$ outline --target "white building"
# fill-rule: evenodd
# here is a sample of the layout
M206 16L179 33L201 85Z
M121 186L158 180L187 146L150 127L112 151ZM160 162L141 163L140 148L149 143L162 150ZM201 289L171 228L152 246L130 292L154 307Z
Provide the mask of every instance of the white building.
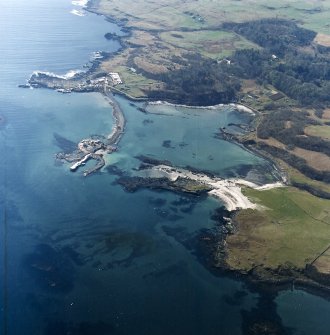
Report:
M122 81L118 73L110 72L109 74L111 78L114 85L122 84Z

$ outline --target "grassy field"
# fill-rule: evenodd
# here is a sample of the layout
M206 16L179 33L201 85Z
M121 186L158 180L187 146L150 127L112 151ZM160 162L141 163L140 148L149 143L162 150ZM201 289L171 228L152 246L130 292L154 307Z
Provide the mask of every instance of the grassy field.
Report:
M315 125L317 126L312 125L314 126L309 126L306 128L305 129L305 133L308 135L312 136L316 136L321 137L326 139L330 139L330 126L324 125Z
M255 48L260 48L237 34L218 30L217 31L203 30L199 31L189 32L174 31L164 32L160 34L161 40L175 47L184 49L200 53L206 57L217 59L222 59L231 55L236 49Z
M330 1L310 0L283 1L267 0L247 0L243 1L231 0L223 0L220 5L217 1L211 0L199 0L195 1L189 0L185 1L183 6L182 0L137 0L133 2L129 0L100 0L97 9L100 13L109 15L118 19L128 19L129 26L147 29L153 28L169 30L175 28L193 28L214 27L226 21L230 21L241 22L258 18L279 16L294 19L300 22L307 28L329 35Z
M159 74L163 72L175 70L181 64L173 62L173 58L184 58L185 52L193 52L217 60L227 57L235 50L245 48L256 48L256 45L233 33L224 32L220 26L225 22L242 22L264 18L277 17L295 20L299 25L318 32L315 42L326 46L330 41L330 1L314 0L224 0L220 3L215 0L132 0L92 0L92 10L116 20L132 30L130 36L123 39L125 48L122 52L101 64L101 70L108 72L119 72L125 84L115 86L118 90L134 97L145 97L148 90L162 89L163 83L148 79L142 74ZM236 219L239 224L239 230L236 234L227 236L227 263L230 268L242 272L248 272L256 266L275 269L279 266L290 263L294 267L303 269L330 246L330 200L322 199L292 187L287 187L268 191L245 190L246 195L261 206L264 210L243 210L238 213ZM272 101L271 97L275 90L273 86L260 84L253 80L243 80L239 101L259 111L258 118L273 112L274 107L295 108L296 102L286 96L278 101ZM306 185L315 189L330 193L330 185L310 179L295 169L282 162L292 182ZM306 134L329 139L329 126L307 126ZM330 269L329 251L318 260L322 269ZM330 120L330 108L324 110L323 120ZM300 151L295 154L302 156L307 155L307 151ZM251 139L255 139L256 133L250 133ZM310 162L315 161L315 157L311 157ZM329 162L324 160L324 167ZM135 72L131 68L140 70Z
M126 56L117 55L103 66L112 71L118 66L124 69L135 65L142 70L154 74L173 70L176 65L172 60L173 56L181 57L187 51L200 53L204 56L218 60L229 56L235 50L245 48L256 48L254 44L235 34L222 31L221 24L225 22L239 22L277 16L296 20L302 25L324 34L320 36L322 41L327 40L329 32L330 1L310 0L283 1L249 0L240 1L234 0L223 0L220 5L216 0L186 0L183 4L182 0L135 0L93 0L90 5L90 9L122 23L126 28L132 28L132 35L126 39L126 46L134 46L126 48ZM142 96L146 86L146 79L139 76L140 81L125 70L121 75L126 78L126 85L125 90L129 91L130 95L138 97ZM245 101L255 107L259 107L259 101Z
M314 151L307 150L300 148L296 147L295 149L291 151L295 156L302 158L306 161L308 165L317 170L322 171L330 171L330 158L328 155Z
M309 194L291 187L263 191L258 191L250 189L245 189L245 194L265 209L261 210L243 210L236 216L239 224L239 230L237 234L231 235L227 238L228 257L227 262L230 268L247 272L257 265L274 269L283 264L290 263L295 267L303 269L327 248L330 243L330 200L320 199Z

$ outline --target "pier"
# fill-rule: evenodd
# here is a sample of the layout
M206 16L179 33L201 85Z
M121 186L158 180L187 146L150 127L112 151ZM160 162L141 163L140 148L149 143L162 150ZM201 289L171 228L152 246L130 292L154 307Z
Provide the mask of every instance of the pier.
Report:
M73 163L69 169L73 172L77 171L79 167L85 164L88 160L93 159L97 161L96 165L88 170L84 171L84 176L87 176L102 168L105 164L103 157L104 154L110 154L117 150L117 146L124 132L126 120L119 105L115 100L111 91L117 83L121 83L121 79L117 73L109 73L113 85L110 85L107 75L98 78L90 71L83 74L77 74L72 78L61 76L46 72L34 72L31 76L28 82L24 87L44 87L55 90L62 93L81 92L101 92L112 108L112 113L114 120L114 124L108 137L95 136L81 140L78 144L77 149L70 153L60 153L56 155L57 160Z
M117 144L119 143L120 139L124 132L126 119L125 119L122 111L118 103L114 99L110 90L105 87L103 93L106 99L111 106L113 110L112 114L114 119L114 124L110 134L105 138L94 136L91 138L84 139L79 142L76 150L70 154L62 155L58 154L56 157L67 162L73 163L70 167L70 171L74 172L78 170L80 166L85 165L86 162L91 159L96 160L96 165L84 171L83 175L87 176L101 169L105 165L105 161L103 157L104 154L110 154L117 150Z

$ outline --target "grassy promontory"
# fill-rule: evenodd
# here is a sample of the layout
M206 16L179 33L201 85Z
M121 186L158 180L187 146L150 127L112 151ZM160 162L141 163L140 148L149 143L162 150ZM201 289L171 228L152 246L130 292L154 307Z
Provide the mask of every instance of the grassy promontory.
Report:
M300 188L291 187L261 191L246 189L246 196L263 206L263 210L241 210L236 215L237 232L227 236L225 259L221 260L221 265L231 270L249 275L254 278L276 281L296 279L308 282L320 282L329 287L330 259L328 248L330 244L330 196L329 135L329 84L330 58L328 21L330 5L325 2L321 5L313 1L245 1L225 0L220 5L215 1L203 0L189 1L172 0L168 1L142 0L92 0L89 4L91 10L119 23L129 30L130 34L122 39L123 51L101 62L99 72L119 72L124 82L115 89L132 97L168 100L188 104L199 100L200 104L238 101L256 110L255 130L240 139L242 143L267 155L278 162L288 173L291 184Z
M237 233L227 236L227 254L225 260L225 265L228 269L238 271L243 274L249 274L258 280L279 281L283 280L300 279L320 282L319 277L330 278L329 267L329 257L325 257L330 246L330 200L321 199L292 187L261 191L246 189L245 194L264 208L260 210L247 209L237 213L234 220L239 227ZM320 277L314 276L317 271Z
M42 74L34 75L30 80L38 87L47 87L65 92L104 91L111 89L130 98L164 100L180 103L201 105L232 102L239 102L252 108L257 114L249 133L237 140L252 149L260 151L280 163L287 172L292 186L284 188L260 191L246 188L245 194L249 199L259 204L262 210L245 209L237 212L234 219L237 229L226 237L225 252L214 253L213 261L214 265L247 275L251 278L275 283L295 280L309 284L321 284L330 288L330 167L329 163L330 149L329 135L330 105L329 93L330 83L330 50L327 43L330 39L327 26L330 6L325 3L320 8L311 1L299 1L292 2L263 0L257 3L252 0L241 1L223 0L220 10L218 2L206 0L186 1L183 7L181 0L160 1L150 0L91 0L89 4L89 10L101 14L125 27L129 34L120 38L123 49L94 62L93 69L86 74L70 80ZM161 187L175 191L183 189L189 193L203 193L207 191L194 183L162 183ZM123 82L114 87L109 78L109 72L118 72ZM131 190L140 183L140 179L121 180ZM157 188L160 181L149 180L148 188ZM107 38L119 38L108 33Z

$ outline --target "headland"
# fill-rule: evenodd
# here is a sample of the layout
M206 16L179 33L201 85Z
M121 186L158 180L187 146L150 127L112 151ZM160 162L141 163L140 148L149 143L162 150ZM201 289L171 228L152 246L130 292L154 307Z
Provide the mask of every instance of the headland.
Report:
M329 143L324 132L329 126L329 103L324 92L328 81L326 77L320 77L317 85L313 82L315 78L308 75L302 76L294 66L297 59L307 68L317 59L325 66L329 66L329 49L319 44L316 33L288 19L276 19L263 7L258 10L263 15L264 19L251 15L246 23L230 6L222 17L211 3L204 10L198 9L188 1L186 10L182 11L181 4L174 4L176 15L159 16L159 10L166 13L167 3L150 1L151 11L131 14L137 7L131 7L124 1L98 1L90 1L88 9L124 26L130 34L121 40L124 49L112 57L105 57L101 54L89 71L69 79L38 72L31 76L29 83L32 87L47 87L63 93L97 91L107 95L112 90L133 99L165 100L175 104L204 106L222 103L234 103L255 113L252 126L245 133L238 136L223 129L218 132L221 138L239 143L245 147L271 160L288 175L288 187L262 190L245 186L243 182L215 180L202 174L196 176L189 170L182 170L164 165L150 168L148 173L164 174L163 178L139 177L126 181L122 179L123 185L131 191L138 187L159 188L219 196L232 212L233 229L227 235L223 244L216 237L209 243L214 266L245 275L252 279L274 283L299 281L307 286L311 285L329 287L329 271L328 242L330 237L329 222L329 168L326 164L329 153ZM87 151L78 150L73 167L78 167L97 154L93 143L87 139ZM115 127L107 140L101 140L104 150L118 142L124 129L117 119ZM309 16L304 18L307 27L315 27ZM257 28L262 34L256 38L254 33ZM279 39L275 32L279 29L282 33ZM228 45L224 51L221 45ZM314 165L316 154L318 164ZM179 29L177 22L183 23ZM313 73L312 68L305 73Z

